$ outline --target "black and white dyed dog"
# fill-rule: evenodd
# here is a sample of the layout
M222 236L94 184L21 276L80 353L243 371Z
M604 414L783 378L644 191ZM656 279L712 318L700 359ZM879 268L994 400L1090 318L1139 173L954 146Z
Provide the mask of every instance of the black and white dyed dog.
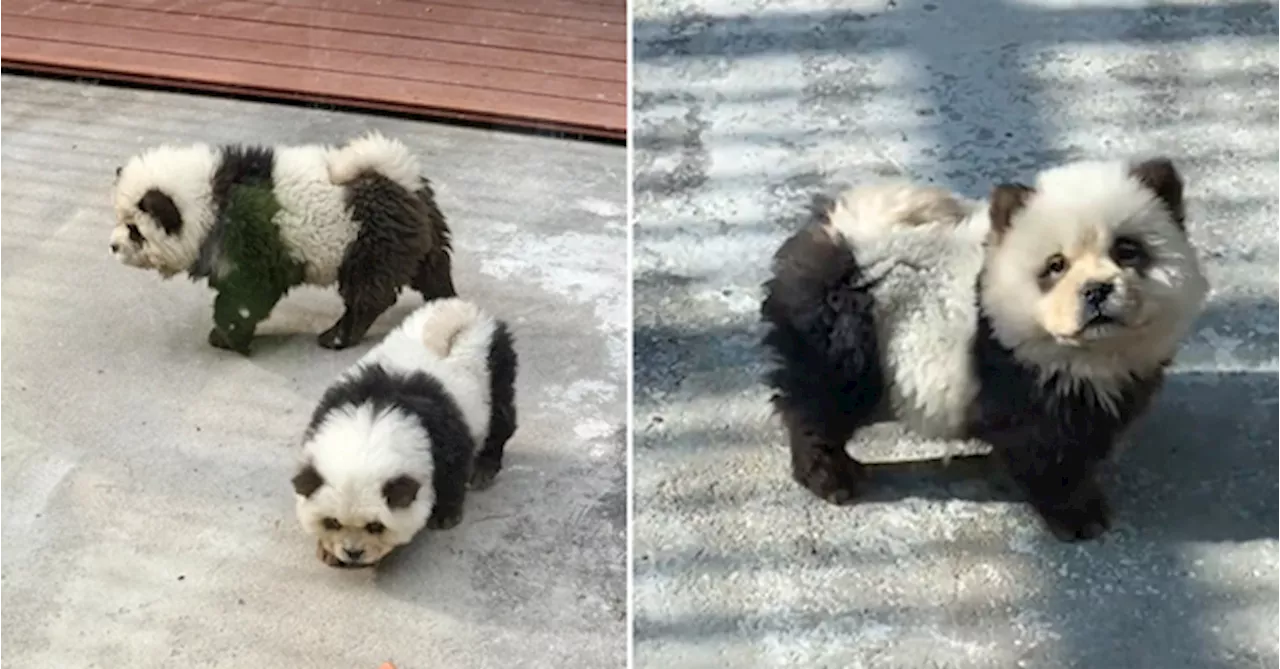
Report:
M304 529L318 539L317 556L332 567L372 567L396 547L407 543L424 527L446 530L460 523L467 488L488 488L500 469L505 445L516 429L515 382L517 359L509 329L467 301L454 298L432 301L412 314L335 383L324 395L304 436L304 461L292 481L296 496L296 514Z
M185 272L195 280L206 278L219 292L210 342L216 346L246 350L253 330L290 287L302 283L325 286L336 283L346 306L339 322L318 337L322 347L343 348L358 343L374 320L395 302L399 290L408 284L429 299L456 295L451 276L449 229L416 157L402 143L371 132L340 147L320 146L253 147L196 145L155 147L134 157L117 170L114 197L116 224L110 239L111 252L125 265L154 270L166 278Z
M928 438L976 438L988 443L1059 539L1091 539L1109 528L1110 511L1094 477L1096 466L1108 456L1119 434L1146 408L1160 387L1165 369L1202 308L1208 288L1185 229L1182 181L1168 159L1140 162L1077 162L1039 173L1034 186L1008 184L995 187L988 202L971 202L941 189L902 183L865 186L820 204L813 224L788 239L777 253L761 313L770 327L764 343L780 364L769 376L775 405L789 433L793 477L815 494L837 505L855 499L864 469L845 452L846 443L859 428L882 419L896 419Z

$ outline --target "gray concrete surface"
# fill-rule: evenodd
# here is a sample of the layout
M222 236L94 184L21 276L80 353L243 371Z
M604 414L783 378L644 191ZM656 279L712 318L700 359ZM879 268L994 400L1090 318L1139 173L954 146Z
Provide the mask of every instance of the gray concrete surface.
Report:
M1007 1L635 0L635 495L636 667L713 667L1186 669L1277 666L1277 14L1273 3ZM1191 230L1216 289L1157 406L1108 475L1119 526L1100 543L1064 546L1048 536L1030 510L983 482L934 478L932 470L905 472L873 500L843 509L821 503L788 481L786 451L762 387L757 306L770 255L792 229L810 194L883 174L905 174L982 196L996 178L1026 177L1038 167L1070 159L1158 152L1174 155L1188 180ZM854 445L863 457L883 462L939 456L942 445L901 438L889 429Z
M3 202L0 244L3 388L3 640L5 669L187 667L374 668L386 660L403 669L447 667L620 667L626 658L625 482L626 274L626 159L624 149L359 115L5 76L3 80ZM119 266L107 253L112 170L127 154L160 141L334 142L370 126L400 137L422 153L455 233L458 289L511 322L521 358L518 398L521 426L507 449L506 467L492 489L469 497L466 520L453 531L429 534L378 571L345 572L322 566L293 516L290 480L299 433L325 386L375 341L338 354L318 348L313 338L341 313L336 291L298 290L278 306L252 359L207 347L213 294L207 288ZM408 292L372 331L378 337L422 301Z

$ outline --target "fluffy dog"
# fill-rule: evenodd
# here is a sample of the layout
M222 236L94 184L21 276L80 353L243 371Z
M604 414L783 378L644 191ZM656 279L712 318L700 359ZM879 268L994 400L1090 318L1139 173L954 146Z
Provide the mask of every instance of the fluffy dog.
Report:
M1109 528L1110 511L1093 475L1119 436L1150 403L1181 340L1202 310L1208 287L1185 229L1182 179L1169 159L1140 162L1079 162L1040 172L1034 186L1007 183L994 188L987 203L970 201L940 189L901 183L864 187L818 203L813 223L787 240L776 254L761 313L769 327L763 343L780 364L768 375L774 404L788 430L794 479L823 499L840 505L855 498L864 470L845 450L846 442L863 426L884 419L897 419L919 434L935 438L975 438L987 442L1058 538L1069 540L1091 539Z
M193 280L205 279L217 290L210 344L247 353L255 328L291 287L304 283L326 286L336 283L346 309L338 322L318 337L320 345L337 350L357 343L377 317L395 302L399 288L409 284L428 300L456 295L451 276L449 229L414 155L401 143L372 132L337 148L325 146L257 147L196 145L155 147L134 157L118 169L113 197L116 221L110 240L111 253L125 265L158 271L166 279L185 271Z
M368 567L376 564L395 547L408 543L422 528L449 529L461 521L466 490L489 487L500 469L505 445L516 428L514 389L517 359L507 327L460 298L431 301L410 316L325 392L304 436L304 461L292 482L296 497L296 515L306 531L318 538L317 553L321 560L335 567Z

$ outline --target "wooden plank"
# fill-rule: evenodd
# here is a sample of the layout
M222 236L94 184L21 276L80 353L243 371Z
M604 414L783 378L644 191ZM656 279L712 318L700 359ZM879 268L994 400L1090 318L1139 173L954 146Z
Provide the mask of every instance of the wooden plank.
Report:
M32 38L56 34L58 42L101 46L127 50L143 44L145 52L169 55L200 57L215 53L222 62L263 63L296 70L339 73L420 83L445 84L468 88L529 93L540 96L626 104L625 92L620 86L605 94L589 81L561 75L545 75L535 79L501 69L442 63L439 67L425 67L415 61L372 54L348 53L278 44L257 44L251 52L246 52L243 41L217 37L183 35L132 28L115 28L107 31L96 25L11 15L4 21L2 34Z
M626 109L617 105L551 98L425 83L410 88L392 80L370 79L343 73L300 71L265 64L230 61L211 63L209 58L170 55L163 58L135 49L120 49L6 35L4 41L5 60L13 64L34 66L45 70L88 75L117 74L131 80L159 83L192 82L210 85L226 92L277 95L299 99L394 110L424 112L491 122L519 124L520 120L545 121L555 127L572 128L616 138L620 134L625 135ZM9 28L7 19L0 27Z
M244 40L258 44L294 45L340 53L363 53L398 57L421 62L423 67L438 67L441 63L475 65L479 63L492 67L519 72L568 75L583 79L626 83L626 68L613 61L577 58L561 55L534 53L472 45L388 36L365 35L354 41L350 33L328 28L310 28L304 31L291 26L236 19L167 14L95 4L91 5L71 4L58 11L57 20L121 29L132 28L178 35L205 36Z
M221 17L292 26L306 30L317 28L337 29L356 35L367 34L470 44L480 44L493 48L566 55L582 58L625 61L627 47L625 39L615 42L589 39L570 35L537 34L489 27L484 28L436 23L429 21L313 10L287 6L255 4L244 0L94 0L93 5L145 9L160 13L204 17ZM4 15L27 14L36 9L43 16L55 16L60 7L75 3L46 0L42 2L10 0L4 3ZM26 7L27 11L15 10L10 6Z
M626 9L623 0L372 0L354 3L340 0L11 0L2 5L3 60L6 66L41 71L467 119L581 133L618 139L626 136Z
M592 11L586 16L572 16L519 10L523 3L511 2L511 7L500 9L415 2L411 0L380 0L376 2L356 3L349 0L274 0L270 4L297 7L308 11L323 10L349 14L416 19L447 24L464 25L479 28L494 27L521 32L548 34L568 34L611 42L626 40L626 11ZM250 0L254 4L265 4L260 0Z

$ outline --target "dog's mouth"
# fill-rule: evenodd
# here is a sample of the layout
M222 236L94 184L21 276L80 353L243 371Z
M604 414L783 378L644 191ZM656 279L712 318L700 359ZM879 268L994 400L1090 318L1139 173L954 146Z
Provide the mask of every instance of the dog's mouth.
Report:
M329 564L335 568L344 569L362 569L375 567L376 563L372 562L351 562L339 560L335 560Z

